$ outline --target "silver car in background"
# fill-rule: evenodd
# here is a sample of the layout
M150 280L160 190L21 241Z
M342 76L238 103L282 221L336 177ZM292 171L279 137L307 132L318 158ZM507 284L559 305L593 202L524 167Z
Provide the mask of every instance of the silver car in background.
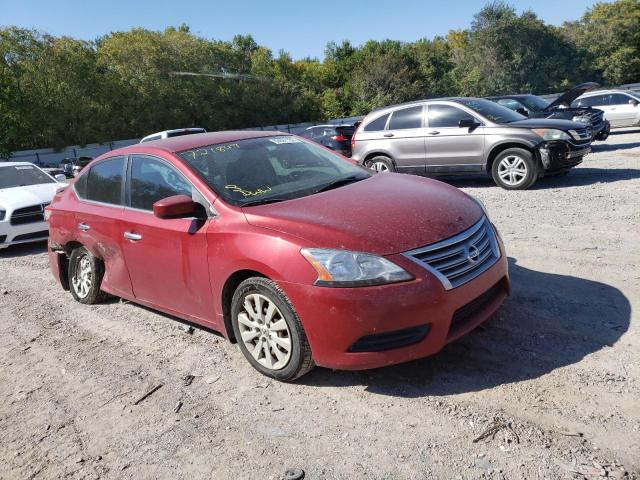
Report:
M612 128L618 128L640 126L640 93L629 90L601 90L585 93L572 103L572 107L593 107L602 110L606 119L610 122Z
M564 120L540 119L529 119L518 113L488 100L475 98L447 98L418 101L382 108L367 115L352 138L353 160L375 171L393 171L432 176L452 174L488 173L498 185L506 189L525 189L531 187L543 175L563 173L582 162L583 156L589 153L592 136L591 128L583 124Z

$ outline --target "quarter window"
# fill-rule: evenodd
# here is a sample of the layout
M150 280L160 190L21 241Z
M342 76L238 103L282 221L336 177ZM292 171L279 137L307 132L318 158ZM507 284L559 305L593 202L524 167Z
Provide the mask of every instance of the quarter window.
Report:
M364 127L364 131L371 132L379 131L384 130L389 114L379 117L370 122Z
M447 105L429 105L428 110L429 128L436 128L459 127L460 120L472 118L470 114L458 108Z
M420 128L422 127L423 107L421 106L417 106L395 111L392 114L388 129L394 130Z
M100 162L91 168L86 176L86 187L81 180L81 188L77 191L81 197L84 192L86 199L99 202L117 205L121 205L121 194L123 175L125 160L122 156Z
M134 156L132 160L131 170L130 195L130 204L132 208L147 210L152 210L155 202L164 198L176 195L183 195L192 196L192 186L178 171L166 163L153 158L140 156Z

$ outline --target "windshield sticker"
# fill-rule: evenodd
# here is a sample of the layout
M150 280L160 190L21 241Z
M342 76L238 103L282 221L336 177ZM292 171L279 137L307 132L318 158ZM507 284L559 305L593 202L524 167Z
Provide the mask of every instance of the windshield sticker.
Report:
M269 141L276 144L287 144L298 143L302 143L302 141L293 136L284 136L280 137L275 137L269 138Z
M260 195L267 193L271 191L271 187L259 188L255 191L245 190L240 187L236 185L231 184L225 186L226 189L231 190L235 192L240 193L245 197L255 196Z

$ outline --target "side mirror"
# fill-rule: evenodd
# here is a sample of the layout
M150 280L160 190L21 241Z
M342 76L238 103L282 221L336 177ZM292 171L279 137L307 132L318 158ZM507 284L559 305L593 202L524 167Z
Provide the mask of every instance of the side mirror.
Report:
M161 219L182 218L197 216L198 204L189 197L185 195L176 195L159 200L153 204L153 212L155 216Z
M66 175L62 174L56 174L54 177L54 179L58 182L65 183L67 182L67 178Z
M639 102L640 103L639 101L634 99L631 99L627 102L630 104L634 106L634 107L638 106Z
M480 124L475 119L471 118L465 118L460 120L458 124L459 128L475 128L479 126Z
M517 109L516 108L516 112L528 117L529 115L529 111L526 109L521 107Z

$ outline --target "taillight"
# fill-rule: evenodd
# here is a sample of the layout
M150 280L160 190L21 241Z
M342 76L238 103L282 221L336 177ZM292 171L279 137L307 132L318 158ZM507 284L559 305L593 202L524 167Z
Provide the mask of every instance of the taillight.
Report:
M337 141L346 141L347 139L348 138L342 135L334 135L336 136L332 136L331 139Z
M351 143L352 151L355 147L356 141L356 135L359 129L362 124L362 122L361 121L358 125L357 123L356 129L355 129L352 137L351 138Z

